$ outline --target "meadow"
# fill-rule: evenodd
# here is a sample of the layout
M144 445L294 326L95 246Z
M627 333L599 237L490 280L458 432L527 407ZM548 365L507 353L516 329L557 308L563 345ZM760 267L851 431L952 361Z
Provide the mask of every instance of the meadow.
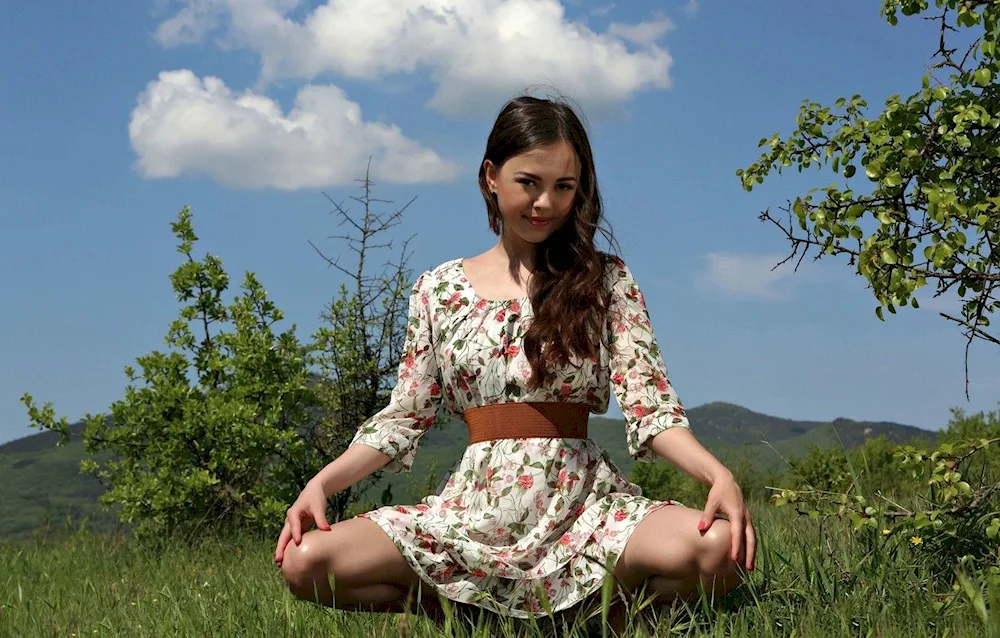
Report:
M90 533L85 530L52 529L38 531L31 540L0 542L4 575L0 580L0 636L328 636L507 637L544 635L601 636L599 617L587 624L569 615L558 617L556 626L484 615L472 621L453 620L436 625L425 617L356 613L321 608L295 599L286 591L278 568L271 562L273 539L247 536L227 539L212 537L145 545L129 537ZM968 637L1000 636L1000 601L970 585L967 589L931 572L917 554L929 549L912 539L880 534L859 535L841 521L797 515L793 509L758 501L752 505L762 543L757 567L745 584L725 599L660 609L656 636L791 636Z

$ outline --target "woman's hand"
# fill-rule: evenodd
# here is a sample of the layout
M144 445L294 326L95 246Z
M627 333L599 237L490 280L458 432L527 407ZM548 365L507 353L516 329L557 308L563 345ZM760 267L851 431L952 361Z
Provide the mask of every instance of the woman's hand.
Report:
M709 528L717 513L722 513L729 519L732 538L730 558L735 562L743 564L748 571L753 571L756 552L756 536L749 511L746 507L741 490L731 474L726 473L712 484L708 495L704 512L698 524L698 529L703 532Z
M700 444L687 427L672 427L654 436L649 444L657 454L710 488L704 512L698 524L699 531L706 531L718 512L729 518L732 536L731 545L731 560L744 565L747 570L752 570L755 564L756 536L751 520L750 512L746 508L741 490L735 481L731 472Z
M315 481L309 481L297 499L286 513L286 521L278 539L274 559L277 564L282 564L285 549L290 540L297 545L301 543L303 529L308 530L315 523L320 530L328 531L330 527L325 515L326 511L327 497L321 485Z

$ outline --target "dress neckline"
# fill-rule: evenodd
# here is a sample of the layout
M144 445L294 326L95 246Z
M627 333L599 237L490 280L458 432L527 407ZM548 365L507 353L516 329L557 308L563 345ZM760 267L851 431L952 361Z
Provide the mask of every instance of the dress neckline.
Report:
M517 302L524 304L530 304L530 295L526 295L518 297L503 299L494 299L482 296L476 290L472 284L464 265L465 257L461 257L456 260L459 275L465 279L466 288L475 299L487 302L487 303L505 305Z

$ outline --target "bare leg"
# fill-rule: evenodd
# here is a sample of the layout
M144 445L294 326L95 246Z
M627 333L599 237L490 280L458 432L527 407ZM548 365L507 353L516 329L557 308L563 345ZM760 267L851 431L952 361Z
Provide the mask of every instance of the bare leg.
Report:
M421 582L395 545L376 523L364 518L356 518L334 524L329 531L313 530L304 534L300 545L288 544L281 568L290 590L301 599L340 609L394 612L401 612L408 608L407 598L412 594L414 598ZM432 588L424 587L424 597L437 599Z
M671 506L653 512L642 521L630 538L616 566L615 575L621 587L628 593L646 586L645 595L655 595L657 602L668 603L678 600L691 600L698 597L699 582L710 596L720 597L734 588L742 581L736 564L729 556L731 541L729 521L715 520L707 531L701 533L697 528L702 511L678 506ZM617 604L612 610L613 628L620 632L625 622L623 606Z

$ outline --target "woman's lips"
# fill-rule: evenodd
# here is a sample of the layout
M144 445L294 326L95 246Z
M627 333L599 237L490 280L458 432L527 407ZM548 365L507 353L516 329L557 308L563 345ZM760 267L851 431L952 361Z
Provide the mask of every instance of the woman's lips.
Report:
M551 222L551 219L546 218L532 217L527 218L531 225L537 228L543 228Z

